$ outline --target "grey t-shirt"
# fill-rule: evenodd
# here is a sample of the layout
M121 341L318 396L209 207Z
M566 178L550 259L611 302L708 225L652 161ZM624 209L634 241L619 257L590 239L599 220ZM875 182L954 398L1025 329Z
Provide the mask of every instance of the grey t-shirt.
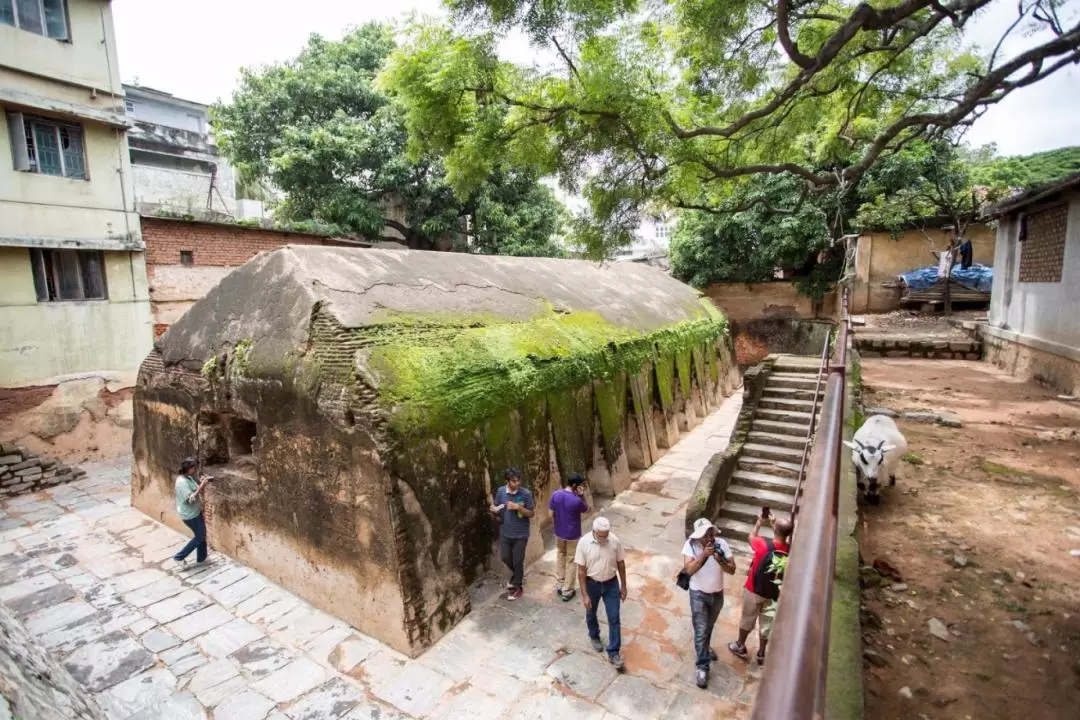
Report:
M513 539L528 538L530 534L530 519L517 511L504 508L500 513L502 522L501 535L506 538ZM515 493L508 494L507 488L505 484L496 490L493 504L498 506L510 501L518 503L531 511L535 509L532 493L523 487L519 487Z

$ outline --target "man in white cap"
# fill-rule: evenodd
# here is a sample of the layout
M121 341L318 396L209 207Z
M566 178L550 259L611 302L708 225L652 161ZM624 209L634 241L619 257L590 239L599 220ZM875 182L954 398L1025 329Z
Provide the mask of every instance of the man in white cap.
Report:
M718 658L710 646L713 629L724 604L724 572L733 575L736 570L733 554L728 544L718 534L717 528L706 518L700 518L694 522L693 531L683 547L684 572L689 575L689 596L696 656L696 685L701 688L707 687L710 662Z
M575 556L580 586L583 590L582 597L588 634L594 649L599 652L603 651L597 614L598 604L603 601L609 629L607 652L609 659L618 671L622 671L620 610L621 602L627 599L625 551L618 537L610 531L611 526L609 520L603 517L596 517L593 522L593 530L581 538L576 549Z

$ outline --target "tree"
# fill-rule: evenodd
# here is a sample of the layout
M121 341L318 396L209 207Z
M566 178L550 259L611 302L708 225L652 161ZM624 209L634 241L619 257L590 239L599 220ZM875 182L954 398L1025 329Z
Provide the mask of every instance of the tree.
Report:
M411 248L469 249L468 234L478 238L479 252L558 256L563 251L552 240L563 220L562 209L550 189L539 183L536 171L507 164L494 167L465 192L454 193L441 157L431 152L407 154L408 137L397 98L376 87L375 78L395 43L388 27L368 23L335 42L313 35L300 55L290 62L242 72L240 85L229 103L214 107L213 124L222 150L245 177L269 181L286 195L276 212L283 220L312 220L351 232L379 238L387 226L401 233Z
M875 5L847 0L669 0L660 3L643 0L447 0L459 29L431 24L412 27L408 42L393 54L381 82L400 96L414 156L433 150L445 156L448 181L460 192L477 186L499 163L512 162L557 175L568 188L584 186L593 214L581 234L599 256L625 240L641 208L656 200L677 207L716 209L740 182L754 175L789 175L815 191L831 187L850 188L879 158L893 154L915 139L937 139L956 126L963 126L1004 97L1080 59L1080 25L1063 20L1063 0L1020 0L1016 21L1000 39L1025 31L1042 33L1031 48L1006 58L1001 42L985 53L965 48L965 31L972 18L995 0L895 0ZM518 29L559 60L555 67L523 68L497 59L498 39Z
M745 183L715 212L691 211L683 214L672 239L669 257L672 275L701 289L712 283L727 281L756 282L770 280L780 267L805 269L816 264L816 255L829 245L831 235L827 211L815 201L799 202L801 184L792 176L762 176Z

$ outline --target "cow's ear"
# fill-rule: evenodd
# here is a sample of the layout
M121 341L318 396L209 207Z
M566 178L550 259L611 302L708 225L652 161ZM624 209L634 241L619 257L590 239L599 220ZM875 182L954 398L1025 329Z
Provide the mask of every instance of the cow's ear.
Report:
M861 447L856 443L852 441L848 441L844 440L843 444L852 450L855 451L861 450Z
M896 446L891 444L886 444L881 448L881 452L884 454L896 449Z

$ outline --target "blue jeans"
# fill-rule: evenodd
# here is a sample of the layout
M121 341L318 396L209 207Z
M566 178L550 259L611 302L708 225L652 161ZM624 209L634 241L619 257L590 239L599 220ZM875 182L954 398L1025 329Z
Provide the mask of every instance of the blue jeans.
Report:
M619 578L616 577L604 582L600 582L587 577L585 591L590 600L591 609L586 611L585 617L589 638L599 640L600 636L600 630L597 615L598 606L602 598L609 627L609 640L607 651L609 656L620 652L621 644L620 608L621 604Z
M710 667L710 652L711 638L714 626L722 610L724 602L724 596L722 592L714 593L707 593L691 589L689 594L696 659L696 667L700 670L708 671Z
M198 562L202 562L207 559L208 552L206 526L204 516L201 514L192 519L184 519L183 522L193 531L193 538L174 556L174 560L178 561L182 561L193 551L197 550L196 558Z

